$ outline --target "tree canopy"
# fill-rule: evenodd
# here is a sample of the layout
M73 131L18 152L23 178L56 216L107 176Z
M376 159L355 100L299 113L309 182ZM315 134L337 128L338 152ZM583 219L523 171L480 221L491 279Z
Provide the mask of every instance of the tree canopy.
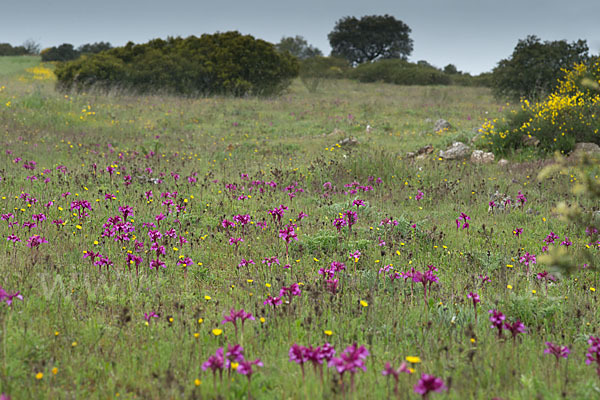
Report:
M583 39L569 44L566 40L542 42L537 36L531 35L524 39L519 40L512 54L509 58L501 60L493 71L493 88L496 96L511 98L523 98L532 99L550 93L556 87L557 80L564 76L564 69L569 69L576 63L586 63L589 59L587 42Z
M109 50L113 47L112 46L109 42L97 42L93 43L89 43L82 45L77 48L77 51L81 54L96 54L101 52L102 51Z
M312 57L319 56L323 55L321 51L317 48L309 44L302 36L297 35L294 37L283 37L279 43L275 45L277 50L280 52L287 52L301 60L304 60Z
M409 36L411 29L403 22L387 14L382 16L375 15L365 16L359 19L355 17L346 17L339 20L328 37L332 50L332 55L343 57L355 65L380 59L391 59L395 58L406 59L411 53L413 49L413 41Z
M82 45L75 49L73 45L68 43L64 43L59 46L55 46L44 49L41 53L42 61L60 61L60 62L73 60L78 58L82 55L87 55L96 54L111 49L112 45L108 42L98 42L94 43L90 43Z

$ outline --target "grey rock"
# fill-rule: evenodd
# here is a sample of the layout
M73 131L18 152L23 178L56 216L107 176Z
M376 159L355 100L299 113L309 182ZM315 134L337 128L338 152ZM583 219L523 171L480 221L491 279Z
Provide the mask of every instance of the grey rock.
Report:
M485 152L481 150L475 150L471 155L471 162L477 164L485 164L493 162L495 157L493 153L489 152Z
M585 154L589 156L600 154L600 146L594 143L586 142L580 142L575 145L574 150L570 153L569 158L578 159L582 157Z
M581 151L597 153L600 152L600 146L597 144L589 142L579 142L581 143L576 143L574 150L575 151Z
M438 133L450 130L452 128L451 124L447 121L443 119L440 119L435 122L434 127L434 133Z
M425 157L420 157L418 156L423 156L427 154L431 154L433 151L433 146L431 145L427 145L423 147L414 152L407 152L406 155L407 158L411 158L416 157L420 159Z
M498 166L503 167L507 167L509 164L508 160L504 159L500 159L498 162Z
M337 143L341 146L353 146L357 144L358 144L358 140L356 138L352 137L349 137L345 138Z
M449 148L444 151L440 150L439 156L447 160L460 159L468 158L471 153L470 147L465 144L461 142L454 142Z

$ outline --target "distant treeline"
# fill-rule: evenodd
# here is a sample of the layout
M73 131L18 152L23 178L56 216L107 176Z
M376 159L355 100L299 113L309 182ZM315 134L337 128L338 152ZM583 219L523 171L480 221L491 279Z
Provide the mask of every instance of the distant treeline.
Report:
M40 45L34 41L28 40L23 45L17 46L13 46L8 43L0 43L0 56L41 55L42 62L59 61L68 61L76 59L83 55L90 54L96 54L102 51L111 49L112 45L108 42L100 42L84 44L76 48L72 44L64 43L58 46L54 46L40 51Z
M39 54L39 45L31 40L27 40L23 45L13 47L10 43L0 43L0 56L14 56L31 55L35 55Z
M475 76L458 71L454 65L450 64L443 69L436 68L425 61L420 61L413 63L400 59L384 59L373 62L361 64L353 68L347 60L337 57L325 57L315 56L300 61L300 78L309 91L316 91L322 79L335 78L345 78L367 83L380 82L402 85L449 85L472 86L491 86L491 73L486 73Z
M108 42L95 42L97 43L84 44L75 49L72 44L64 43L59 46L55 46L42 50L41 53L42 61L46 62L53 61L61 61L59 62L74 60L83 55L90 54L96 54L112 48L112 45Z

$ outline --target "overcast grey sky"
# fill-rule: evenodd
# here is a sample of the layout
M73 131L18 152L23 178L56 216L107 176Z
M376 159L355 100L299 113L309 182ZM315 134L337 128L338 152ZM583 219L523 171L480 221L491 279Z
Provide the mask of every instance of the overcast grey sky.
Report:
M217 0L213 1L195 0L0 0L0 41L18 45L30 38L47 47L67 42L76 46L97 41L108 41L115 45L122 45L129 41L141 43L157 37L199 35L219 31L236 30L275 43L283 36L301 35L311 44L319 48L327 55L331 51L327 37L337 20L345 16L381 15L389 14L407 24L412 30L411 37L414 41L414 50L409 60L426 60L439 68L453 62L461 71L478 73L491 70L500 59L508 57L519 40L532 33L545 40L568 40L587 39L592 54L600 54L600 0L347 0L343 1L313 0Z

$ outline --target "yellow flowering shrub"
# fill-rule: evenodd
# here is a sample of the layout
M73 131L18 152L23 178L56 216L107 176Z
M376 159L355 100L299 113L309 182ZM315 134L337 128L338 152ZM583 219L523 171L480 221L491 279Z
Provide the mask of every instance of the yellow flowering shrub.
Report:
M482 144L495 152L502 153L523 146L524 141L528 138L538 139L540 148L545 151L557 151L567 152L571 150L577 142L592 142L600 144L600 121L598 117L600 110L600 60L587 64L576 64L572 69L564 71L565 75L563 79L558 81L556 89L541 102L530 102L523 98L520 103L520 109L512 111L500 120L485 120L480 130Z

